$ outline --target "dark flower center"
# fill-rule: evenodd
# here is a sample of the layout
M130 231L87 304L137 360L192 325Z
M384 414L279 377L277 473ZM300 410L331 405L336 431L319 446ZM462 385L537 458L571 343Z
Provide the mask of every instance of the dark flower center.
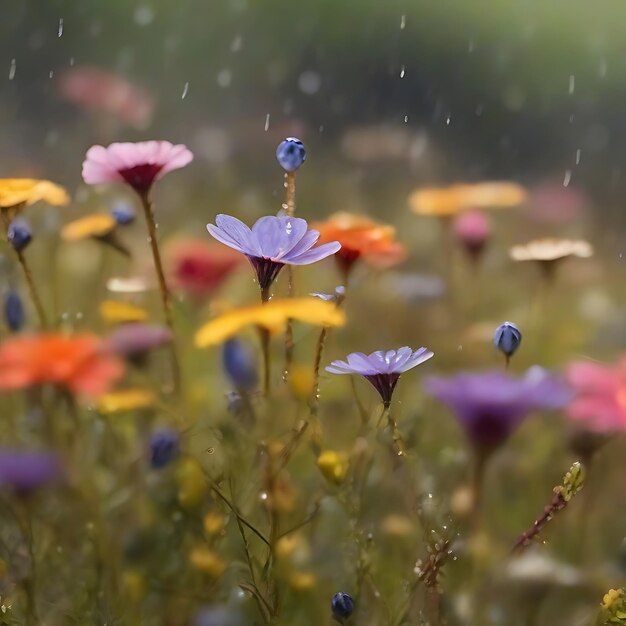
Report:
M500 413L481 412L473 417L474 418L465 422L465 426L469 437L473 444L483 449L493 449L498 447L507 440L520 421L517 417L504 415Z
M161 164L142 164L131 168L119 170L119 174L123 177L125 181L139 193L144 193L150 190L156 177L164 166Z
M344 276L347 276L352 268L353 264L358 260L361 255L360 251L342 246L342 247L335 255L336 262L341 272Z
M382 374L366 375L363 377L370 382L376 389L380 395L386 409L390 406L393 392L400 376L400 373L380 373Z
M267 258L246 255L255 271L259 285L262 290L267 290L276 278L284 265L283 263L277 262Z

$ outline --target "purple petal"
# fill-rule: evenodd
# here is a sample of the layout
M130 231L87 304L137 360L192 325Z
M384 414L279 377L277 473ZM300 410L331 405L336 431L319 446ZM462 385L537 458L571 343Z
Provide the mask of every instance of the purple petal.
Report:
M315 245L320 236L318 231L313 229L309 229L297 244L285 255L284 259L288 260L299 256L306 252Z
M218 241L229 247L238 251L245 254L252 254L252 251L245 248L245 249L241 246L223 231L214 225L212 224L207 224L206 228L210 235ZM256 252L254 255L256 256Z
M290 254L288 259L283 259L283 262L293 265L304 265L313 263L323 259L337 252L341 248L341 244L338 242L330 242L316 247L294 258Z
M360 352L356 352L348 355L347 360L348 365L357 373L362 375L371 374L375 374L380 372L380 365L372 355L366 355Z
M222 236L228 238L233 242L243 251L247 250L250 255L262 256L256 237L253 237L250 228L237 218L223 214L216 215L216 225L221 231ZM210 229L211 234L215 234Z
M348 363L340 360L335 360L330 365L325 368L328 372L336 374L351 374L355 373Z
M256 238L263 256L279 261L296 246L307 232L307 223L304 219L285 216L267 216L259 219L251 229Z
M404 372L415 367L428 360L434 356L434 352L424 347L421 347L410 355L408 359L401 365L396 365L396 371L400 372Z

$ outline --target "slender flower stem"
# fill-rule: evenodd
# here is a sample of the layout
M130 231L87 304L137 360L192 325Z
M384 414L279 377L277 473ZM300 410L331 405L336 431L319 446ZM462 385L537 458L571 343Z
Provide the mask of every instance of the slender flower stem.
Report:
M176 345L176 337L172 313L171 296L167 285L157 239L157 229L154 217L153 204L147 191L139 194L148 230L150 244L154 265L158 280L165 321L172 335L172 341L170 344L170 353L173 381L173 387L175 392L179 390L181 379L179 362Z
M33 278L32 272L27 262L23 251L15 249L16 255L19 263L23 271L31 299L36 310L41 328L45 330L48 326L47 316ZM8 238L8 230L12 220L18 209L13 212L9 212L4 210L0 211L5 230Z
M406 450L402 436L398 428L396 420L392 413L390 403L384 407L383 413L380 417L386 416L388 425L392 438L392 449L397 456L406 456Z
M555 493L551 502L545 507L541 516L535 520L532 526L526 531L521 534L516 541L513 547L513 551L520 550L529 546L532 542L541 532L558 511L562 510L568 504L561 492Z
M269 330L263 327L259 326L259 331L264 364L263 385L264 394L267 398L270 394L271 382L271 365L270 342L270 334ZM263 304L269 302L270 298L270 287L265 287L261 289L261 300Z
M491 455L491 451L487 450L475 449L475 456L471 487L472 491L472 500L471 525L475 530L479 524L483 498L483 492L485 472L488 460Z
M35 307L39 320L40 326L45 330L48 326L47 317L39 294L35 284L33 276L24 254L22 251L16 250L16 254L20 265L23 271L32 301Z
M30 563L30 570L28 575L23 584L26 600L26 626L37 626L39 620L37 615L36 598L36 568L34 542L31 519L24 507L16 517L19 522L23 539L27 547Z
M285 199L282 206L288 216L293 217L296 205L295 200L295 172L287 172L285 175ZM288 319L285 336L285 369L283 379L287 381L293 358L294 344L292 322ZM293 286L293 268L290 264L287 269L288 277L288 296L292 298L294 289Z

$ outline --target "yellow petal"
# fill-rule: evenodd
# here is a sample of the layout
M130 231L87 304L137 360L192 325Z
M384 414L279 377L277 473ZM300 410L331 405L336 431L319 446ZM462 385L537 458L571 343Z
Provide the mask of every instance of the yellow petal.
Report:
M62 187L46 180L28 179L0 179L0 208L7 208L22 204L29 205L42 201L54 206L63 206L69 204L70 198L66 190Z
M101 317L107 322L112 323L134 322L145 321L148 319L148 313L144 309L128 303L110 300L105 300L100 305L99 309Z
M73 241L91 237L102 237L110 233L116 228L117 224L115 220L111 215L105 214L92 214L73 221L65 225L61 231L61 238L67 241Z
M331 450L322 451L317 460L317 464L323 476L330 482L338 485L342 483L346 477L349 467L349 461L348 456L344 453Z
M187 510L195 508L201 501L207 490L207 481L201 466L196 459L190 457L181 459L176 470L176 477L178 485L178 500L180 505Z
M108 393L101 396L98 401L97 408L100 413L105 414L112 414L136 410L149 408L153 406L156 400L155 394L151 390L145 389L128 389L120 391Z
M320 326L342 326L345 322L345 313L336 307L333 303L310 297L273 300L265 304L232 310L210 321L200 328L195 337L195 342L198 347L204 347L219 344L239 333L242 329L251 325L261 326L274 333L280 332L284 330L289 319Z

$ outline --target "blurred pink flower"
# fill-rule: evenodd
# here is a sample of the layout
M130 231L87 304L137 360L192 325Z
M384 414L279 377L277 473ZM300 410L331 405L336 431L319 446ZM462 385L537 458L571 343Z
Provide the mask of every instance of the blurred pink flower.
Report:
M476 210L471 210L461 214L454 219L453 226L455 236L458 240L472 257L478 257L483 250L491 234L491 229L489 221L483 212Z
M88 150L82 169L83 180L88 184L97 184L113 182L126 182L140 194L148 193L154 182L169 172L186 166L193 158L193 154L182 144L174 145L167 141L147 141L134 143L127 142L121 143L114 143L106 147L95 145Z
M605 365L589 362L577 362L570 364L567 370L567 380L576 392L574 400L570 403L567 409L567 415L586 430L599 433L609 433L617 431L626 430L626 358L622 358L615 365Z

